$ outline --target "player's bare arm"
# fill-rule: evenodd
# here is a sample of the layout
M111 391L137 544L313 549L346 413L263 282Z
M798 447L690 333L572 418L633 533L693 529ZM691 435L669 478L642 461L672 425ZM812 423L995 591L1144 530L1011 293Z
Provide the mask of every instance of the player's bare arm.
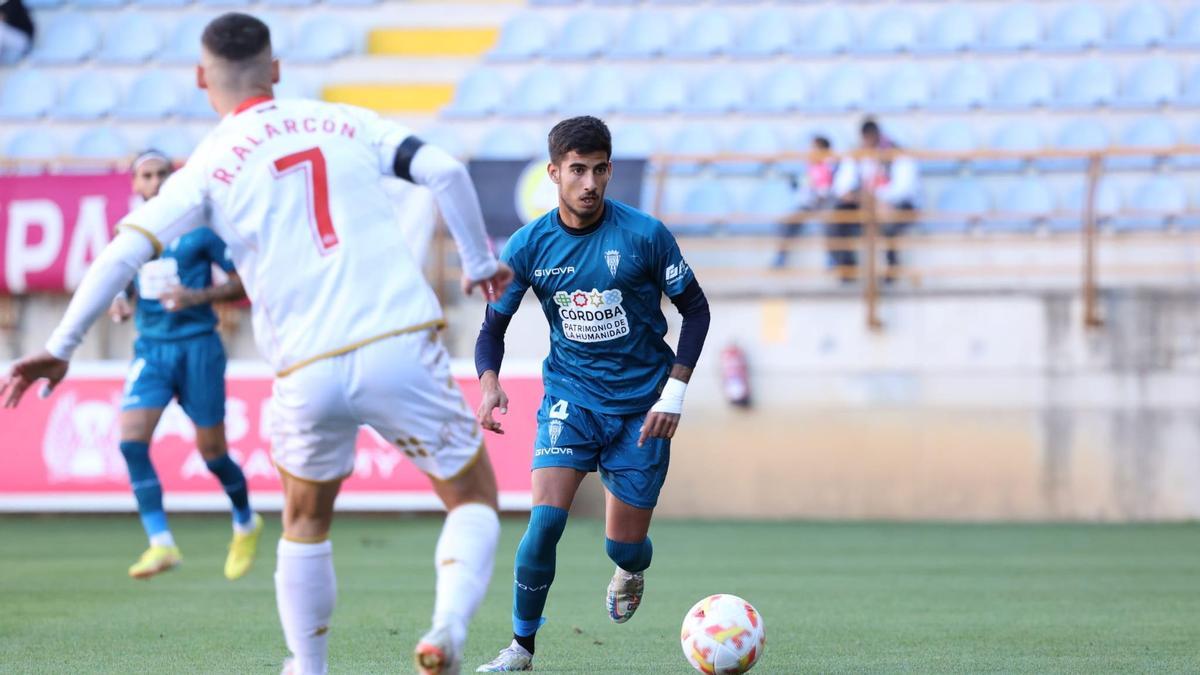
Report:
M247 297L241 278L234 272L230 272L228 280L224 283L206 288L198 289L177 285L169 289L162 294L160 301L165 309L172 312L180 311L189 307L214 303L239 301Z
M503 262L498 262L495 274L483 279L472 280L464 274L462 281L462 289L465 295L471 295L473 290L478 287L487 302L493 302L499 299L513 279L513 270Z
M497 409L501 415L506 415L508 411L508 397L499 383L498 374L494 371L488 370L480 378L480 383L482 398L477 414L480 425L483 429L502 435L504 431L501 424L494 416Z

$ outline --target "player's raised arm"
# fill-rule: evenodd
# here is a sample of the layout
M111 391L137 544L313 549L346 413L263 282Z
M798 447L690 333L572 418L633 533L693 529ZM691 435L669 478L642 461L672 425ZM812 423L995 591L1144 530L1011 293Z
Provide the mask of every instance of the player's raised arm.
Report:
M131 282L140 267L162 251L163 242L169 242L196 227L195 211L204 207L204 185L184 167L164 184L158 197L141 205L120 222L117 235L95 260L78 287L62 319L42 351L25 357L14 363L0 384L0 395L5 407L15 407L29 387L40 379L47 379L50 390L66 375L68 361L90 327L109 307L114 297Z

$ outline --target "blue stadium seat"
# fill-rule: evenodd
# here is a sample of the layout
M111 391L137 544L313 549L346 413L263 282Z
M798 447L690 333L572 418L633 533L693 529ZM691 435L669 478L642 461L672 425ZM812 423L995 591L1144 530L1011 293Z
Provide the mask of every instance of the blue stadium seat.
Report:
M1092 3L1078 2L1063 9L1056 14L1041 47L1042 51L1061 52L1072 52L1081 51L1097 47L1103 44L1106 38L1106 20L1102 10Z
M225 8L242 7L250 5L252 0L199 0L200 4L206 6Z
M749 95L747 83L744 73L728 69L718 69L707 73L693 83L691 97L684 111L705 114L724 114L745 109L749 104Z
M381 3L383 0L322 0L328 5L335 7L363 7L376 5Z
M504 102L507 92L507 88L499 73L491 69L482 68L471 71L457 85L453 100L443 112L448 116L457 117L476 117L494 114Z
M41 71L29 69L13 70L4 80L3 87L0 91L0 119L19 120L30 120L40 118L48 114L55 104L57 96L57 86L52 78Z
M1082 229L1087 197L1085 184L1081 183L1076 185L1064 194L1064 198L1059 207L1059 214L1047 220L1047 226L1050 231L1062 232L1067 231L1078 231ZM1121 194L1112 181L1102 178L1097 185L1095 199L1095 213L1097 225L1103 226L1111 222L1112 218L1121 211L1122 203Z
M549 47L552 30L545 17L535 11L514 16L504 24L497 43L487 56L490 60L503 61L517 61L530 59L540 55Z
M978 140L973 125L963 120L955 119L943 123L932 128L923 146L926 149L933 151L958 152L970 152L978 149ZM920 161L922 173L934 175L955 173L963 167L965 161L958 159L928 159Z
M695 14L666 52L669 56L687 58L709 58L729 52L734 45L734 20L726 13L719 10L703 10Z
M1004 3L996 15L988 22L990 26L986 40L980 49L981 51L1012 52L1030 49L1038 45L1041 39L1042 29L1039 14L1033 6L1025 3Z
M987 72L977 62L967 61L956 64L946 72L939 84L934 97L927 105L933 110L962 111L985 107L990 103L992 96L990 79Z
M72 0L71 4L75 7L82 9L111 9L118 8L126 4L127 0Z
M1197 65L1192 71L1188 78L1181 95L1177 101L1177 105L1195 108L1200 106L1200 65Z
M579 4L580 0L530 0L530 4L534 6L545 6L549 7L568 6Z
M913 48L917 53L936 54L950 54L974 49L980 41L980 33L976 12L959 5L952 5L939 11L930 22L926 31L924 39Z
M1115 231L1156 230L1162 228L1187 210L1187 198L1186 193L1179 181L1170 176L1152 176L1137 185L1130 196L1128 211L1111 219L1111 226Z
M299 27L290 56L293 61L305 63L322 63L352 54L356 48L350 27L334 16L327 15L311 18Z
M631 15L623 30L619 34L617 43L609 52L609 56L625 58L648 58L662 55L670 49L674 35L674 14L658 10L640 10Z
M292 7L307 7L316 4L317 0L258 0L269 6Z
M734 210L734 201L724 183L718 180L706 180L698 183L688 190L682 204L682 214L688 221L684 224L672 224L671 229L679 235L698 235L711 234L719 223L725 222L728 217Z
M1115 106L1123 108L1154 108L1172 104L1180 95L1182 77L1175 62L1167 59L1155 58L1142 63L1129 73L1120 97L1116 101Z
M1002 76L992 104L995 108L1015 110L1047 106L1053 99L1053 79L1048 69L1036 62L1022 62L1013 66Z
M773 126L765 123L748 124L736 135L727 148L728 152L750 154L774 154L782 151L782 143ZM765 165L760 161L747 160L743 161L717 163L714 168L719 175L755 175L762 172Z
M188 158L197 145L196 139L185 130L176 126L166 126L156 130L147 138L146 147L158 150L174 160L184 160Z
M1077 110L1088 110L1112 104L1117 98L1118 83L1116 71L1107 61L1089 60L1078 64L1063 78L1061 87L1053 102L1053 107L1058 109Z
M660 68L652 71L635 86L632 92L630 104L627 112L634 114L658 115L682 110L687 104L687 81L680 72L672 68Z
M152 9L170 9L186 7L188 5L192 4L193 0L134 0L134 3L140 7Z
M165 42L163 49L158 58L159 61L170 64L186 64L190 65L198 63L200 58L200 44L203 31L210 19L206 16L186 14L179 21L171 32L170 38Z
M1039 126L1027 121L1012 121L998 128L994 134L989 145L990 149L1018 152L1036 152L1042 149L1044 145ZM978 160L973 164L976 171L982 173L1018 172L1027 165L1029 160L1020 158L995 158Z
M795 35L795 28L792 14L778 9L768 9L757 12L750 20L730 51L731 55L744 58L768 58L780 55L790 49Z
M54 9L62 6L65 2L65 0L25 0L24 3L28 9Z
M567 98L562 107L563 112L575 114L605 115L625 109L629 102L627 75L622 69L611 66L601 65L591 69L579 80L579 84L573 95Z
M567 60L581 60L594 58L604 53L612 39L613 27L607 14L593 11L572 12L552 45L544 53L549 58Z
M943 188L937 197L935 213L922 214L920 229L931 232L963 232L991 209L991 197L979 180L967 178L961 178L950 183Z
M613 143L613 159L645 159L658 152L658 136L651 130L644 125L634 124L632 125L623 125L613 131L612 135Z
M795 41L794 52L800 55L826 55L842 53L850 50L856 43L856 31L850 14L845 8L838 6L823 8L802 31L802 39Z
M868 100L868 85L866 76L862 70L851 62L837 66L828 71L814 92L808 108L816 112L839 112L863 109Z
M185 98L178 110L178 114L185 118L196 120L213 120L217 119L217 114L212 108L207 96L207 91L195 87Z
M455 157L463 158L467 156L466 147L461 137L452 127L440 125L424 129L417 135L425 142L441 149Z
M501 126L493 128L482 140L474 154L474 158L485 159L502 159L515 160L534 159L544 152L530 134L518 127Z
M558 111L564 104L566 96L566 86L563 75L556 69L547 67L539 67L528 70L516 86L503 109L504 113L513 116L532 116L549 114Z
M855 50L859 53L873 54L905 52L912 51L918 40L919 29L917 18L914 13L903 7L896 6L883 10L875 15Z
M721 144L720 139L714 127L707 124L689 124L681 128L672 136L667 145L666 149L668 153L689 155L714 154L721 150ZM676 175L693 175L699 172L705 163L685 161L687 162L673 162L669 167L670 173Z
M97 127L89 129L81 134L73 146L72 154L77 157L93 159L106 159L123 160L130 154L130 147L127 141L121 133L112 127Z
M290 98L319 98L320 88L312 81L305 77L300 69L293 69L284 68L281 73L281 81L274 86L274 96L281 99Z
M778 178L762 180L750 191L740 211L743 217L731 220L726 230L731 234L748 235L779 235L783 227L781 221L796 214L799 206L795 190L789 180Z
M118 88L109 76L95 73L85 73L78 76L68 85L62 98L54 112L55 116L62 119L79 120L94 120L109 115L117 105L119 100Z
M1044 181L1034 177L1025 177L1008 187L997 202L1000 217L994 220L990 219L984 223L984 230L998 232L1017 232L1028 231L1037 225L1048 220L1055 210L1053 194Z
M882 112L896 112L922 108L928 104L930 97L930 86L926 76L927 69L912 63L906 63L895 67L884 73L877 83L871 103L873 108Z
M276 57L282 58L286 61L290 61L292 57L292 22L280 14L255 12L255 15L267 25L270 32L273 52ZM283 70L286 74L287 67Z
M4 151L5 156L10 159L23 160L48 160L56 158L61 154L61 148L57 135L43 128L33 127L28 129L19 131L12 135Z
M91 15L84 13L62 13L55 16L44 28L40 28L30 58L32 62L40 64L72 64L81 62L91 57L99 46L100 40L99 29Z
M1132 122L1121 134L1120 145L1134 147L1168 147L1177 144L1178 135L1173 125L1166 119L1159 117L1145 117ZM1151 170L1161 158L1150 156L1135 156L1133 157L1113 157L1108 160L1106 166L1118 170Z
M166 118L176 113L182 101L181 90L177 78L162 70L150 70L139 77L133 82L120 105L112 113L121 119L132 120L154 120Z
M1102 122L1090 117L1086 117L1069 121L1062 126L1055 140L1054 147L1065 150L1082 151L1103 150L1111 145L1109 134ZM1088 160L1083 158L1072 158L1059 157L1038 159L1037 164L1043 171L1082 171L1087 168Z
M1176 156L1175 161L1177 166L1187 169L1195 169L1200 168L1200 153L1195 154ZM1192 128L1185 142L1189 145L1200 147L1200 123L1196 123ZM1200 192L1196 195L1200 198Z
M801 68L796 64L787 64L779 67L767 73L754 90L750 108L756 112L774 113L792 112L803 109L808 104L808 83Z
M156 21L142 14L119 14L109 25L104 35L103 44L97 56L103 64L135 64L144 63L152 58L161 48L160 31Z
M1175 21L1173 34L1166 43L1169 48L1184 50L1193 50L1200 49L1200 4L1193 4L1179 19Z
M1114 22L1108 45L1109 49L1139 50L1165 44L1169 35L1170 17L1165 9L1153 0L1135 0L1124 9Z

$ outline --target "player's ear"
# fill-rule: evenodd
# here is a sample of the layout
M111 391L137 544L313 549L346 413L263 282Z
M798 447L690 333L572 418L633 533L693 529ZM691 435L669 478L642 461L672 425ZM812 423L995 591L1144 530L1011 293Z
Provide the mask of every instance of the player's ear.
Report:
M200 64L197 64L196 69L196 80L198 88L203 90L208 88L204 66Z
M547 166L547 171L550 178L552 182L556 184L560 184L560 175L558 167L552 160Z
M277 58L272 60L272 84L278 84L280 80L280 62Z

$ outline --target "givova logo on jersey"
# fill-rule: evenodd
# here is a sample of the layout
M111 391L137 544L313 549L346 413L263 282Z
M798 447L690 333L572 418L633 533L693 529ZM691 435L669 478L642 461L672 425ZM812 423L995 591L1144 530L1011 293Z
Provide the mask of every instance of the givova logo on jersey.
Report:
M563 336L573 341L588 343L607 341L627 335L630 331L628 317L622 305L623 297L620 290L616 289L599 290L594 288L589 291L577 290L572 292L560 291L555 294L554 298L562 324Z

